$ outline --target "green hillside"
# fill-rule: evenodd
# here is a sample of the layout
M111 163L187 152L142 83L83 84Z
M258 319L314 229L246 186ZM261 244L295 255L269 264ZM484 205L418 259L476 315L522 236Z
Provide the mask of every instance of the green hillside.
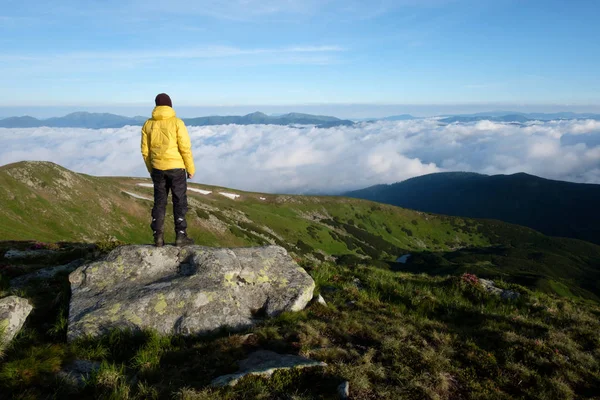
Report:
M455 172L445 172L420 176L389 185L379 185L345 194L350 197L365 199L426 212L472 218L490 218L529 227L547 235L574 238L600 244L600 214L597 209L600 202L600 185L566 182L546 179L522 173L510 175L498 175L490 176L473 173Z
M190 209L188 214L189 232L199 244L211 246L241 246L271 244L281 245L297 256L315 262L327 260L349 265L368 259L393 269L444 275L473 272L484 277L501 279L551 293L600 301L600 246L577 240L547 237L530 229L500 222L434 215L351 198L277 195L244 192L190 183L190 189L209 191L211 194L188 191ZM24 162L0 167L0 184L6 190L0 191L0 238L7 240L34 240L48 242L98 242L111 237L126 243L150 243L152 239L149 227L152 192L150 179L134 178L105 178L76 174L52 163ZM174 233L170 231L171 217L167 217L166 241L174 241ZM393 263L397 258L406 254L412 255L407 264ZM220 193L240 195L233 200Z
M322 294L328 305L312 303L303 311L265 320L242 332L225 330L203 337L161 336L153 332L114 331L98 339L65 340L70 290L66 271L47 279L32 280L21 288L9 288L9 281L41 268L81 259L94 261L122 242L150 243L149 215L152 193L148 179L90 177L72 172L54 164L26 162L0 167L0 297L13 294L29 299L35 307L23 330L0 355L0 398L28 399L170 399L193 400L216 399L337 399L336 387L348 380L352 399L597 399L600 392L599 286L600 246L577 240L547 237L530 229L495 221L438 216L350 198L269 195L191 184L191 188L211 193L190 192L190 232L201 245L240 246L274 243L286 247L316 281L316 293ZM233 388L211 389L211 379L236 371L239 361L258 348L299 355L328 363L322 370L275 373L271 379L248 377ZM58 372L74 360L91 360L102 364L79 388L68 383ZM484 290L474 277L463 272L496 278L496 286L521 293L519 299L508 301ZM3 257L9 249L49 248L54 251L33 260L11 260ZM400 255L412 254L407 263L394 262ZM240 195L232 200L220 193Z

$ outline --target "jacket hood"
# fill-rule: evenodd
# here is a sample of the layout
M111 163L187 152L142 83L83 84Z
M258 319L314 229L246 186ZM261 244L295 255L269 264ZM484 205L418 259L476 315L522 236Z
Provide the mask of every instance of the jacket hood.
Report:
M176 113L175 113L174 109L168 106L159 106L155 107L152 113L152 118L156 120L162 120L174 117L176 117Z

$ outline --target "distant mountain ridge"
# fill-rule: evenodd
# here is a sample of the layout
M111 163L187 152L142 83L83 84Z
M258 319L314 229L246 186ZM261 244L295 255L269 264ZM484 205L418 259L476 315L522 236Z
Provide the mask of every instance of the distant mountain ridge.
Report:
M523 123L535 120L520 114L507 114L509 115L495 116L453 116L440 119L439 121L445 123L465 123L482 121L486 120L494 122L515 123Z
M0 120L0 127L9 128L55 127L84 128L94 129L109 128L118 128L130 125L141 125L147 118L142 116L128 117L107 113L75 112L62 117L55 117L41 120L29 116L19 117L12 117Z
M546 113L527 113L512 111L492 111L472 114L450 114L427 117L418 117L408 114L403 114L377 118L365 118L357 119L357 121L364 121L368 122L379 121L401 121L436 118L442 123L467 123L488 120L493 122L516 123L524 123L532 121L568 120L583 119L587 119L600 120L600 114L592 113L578 113L568 112Z
M244 125L259 124L282 125L315 125L319 127L348 126L354 125L354 122L347 120L343 120L335 117L316 115L297 113L291 113L275 116L270 116L260 112L256 112L243 116L213 116L183 119L186 124L192 126L223 125L231 124Z
M30 116L10 117L0 120L0 128L64 127L96 129L107 128L119 128L129 125L141 125L149 117L141 116L129 117L107 113L75 112L65 116L45 119L38 119ZM356 123L350 120L329 116L295 113L276 115L268 115L261 112L255 112L241 116L209 116L190 118L183 118L184 122L190 126L226 125L230 124L245 125L261 124L272 125L313 125L320 128L326 128L338 126L351 126ZM600 120L600 114L563 112L555 113L528 113L495 111L483 113L459 115L447 115L438 117L438 121L442 123L468 123L486 120L497 122L521 124L535 120L542 121L556 120L587 119ZM357 122L391 121L404 121L420 119L424 117L416 117L409 114L401 114L380 118L356 119Z
M129 117L106 113L75 112L62 117L57 117L41 120L29 116L17 117L11 117L0 120L0 127L7 128L61 127L97 129L106 128L119 128L129 125L142 125L148 117L141 116ZM354 122L333 117L296 113L292 113L276 116L269 116L263 113L256 112L243 116L212 116L193 118L183 118L184 122L190 126L224 125L231 124L245 125L256 124L287 125L314 125L318 127L351 126Z
M415 117L409 114L403 114L399 115L395 115L386 117L381 119L381 120L390 121L400 121L409 120L420 119L417 117Z
M426 212L464 217L494 219L529 227L548 235L576 238L600 244L600 185L574 183L550 180L522 173L511 175L500 175L490 176L471 173L451 172L426 175L390 185L379 185L344 194L349 197L360 198Z
M490 112L462 115L450 115L440 119L440 122L449 123L454 123L458 122L462 123L475 122L486 120L495 122L516 123L524 123L532 121L568 120L579 119L587 119L600 120L600 114L588 113L559 112L557 113L523 113L511 111L498 111L494 112Z

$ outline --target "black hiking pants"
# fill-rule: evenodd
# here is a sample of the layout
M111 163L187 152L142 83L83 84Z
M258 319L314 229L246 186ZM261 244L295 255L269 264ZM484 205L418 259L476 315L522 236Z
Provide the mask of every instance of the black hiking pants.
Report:
M163 229L165 218L166 208L168 200L169 190L172 194L174 222L176 235L182 234L186 234L187 225L185 217L188 208L187 197L187 173L185 169L181 169L161 170L153 169L151 175L154 186L154 205L152 211L152 221L151 225L154 235L164 233Z

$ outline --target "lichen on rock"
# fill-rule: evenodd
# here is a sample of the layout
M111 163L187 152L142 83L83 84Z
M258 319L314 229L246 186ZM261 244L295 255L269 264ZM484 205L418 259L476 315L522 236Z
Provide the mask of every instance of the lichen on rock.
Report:
M26 319L32 310L33 308L28 300L15 296L9 296L4 298L0 299L0 350L2 350L14 337L21 329Z

